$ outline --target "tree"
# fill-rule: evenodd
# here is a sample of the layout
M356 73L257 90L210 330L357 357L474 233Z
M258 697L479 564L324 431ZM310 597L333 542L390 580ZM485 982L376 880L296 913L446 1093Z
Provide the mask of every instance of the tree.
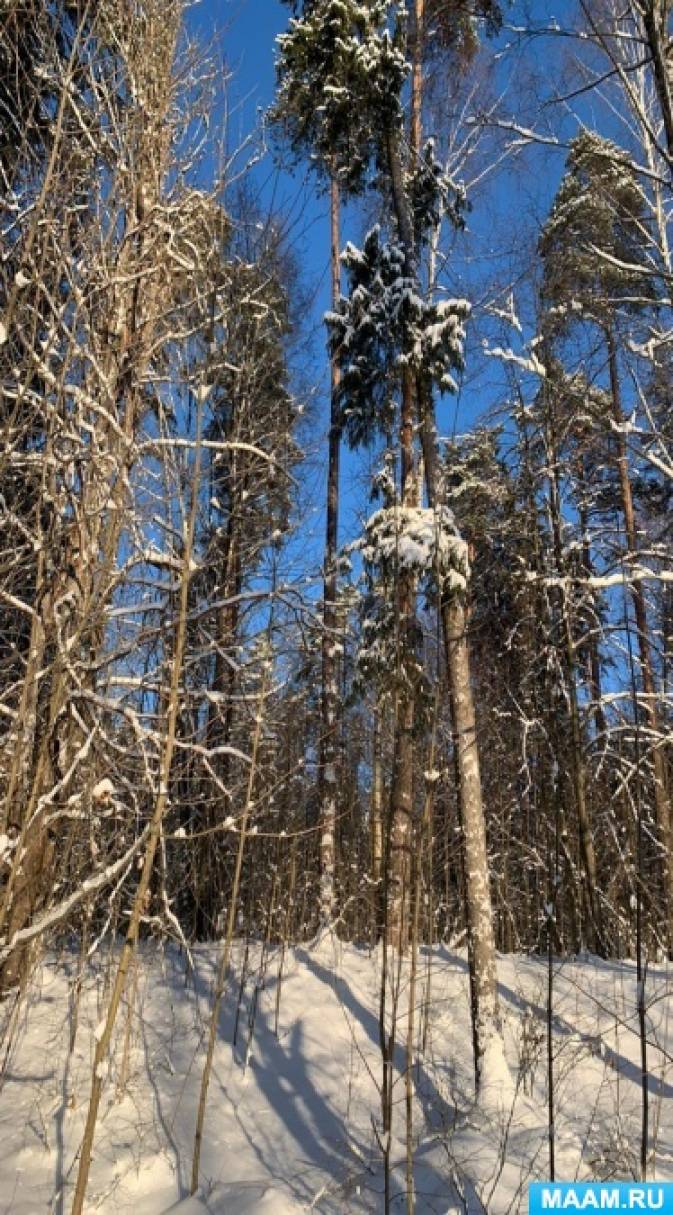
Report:
M644 584L633 570L640 547L624 425L617 328L620 311L635 316L654 301L643 248L648 234L641 189L630 161L618 148L588 131L575 138L567 161L567 172L557 194L539 246L544 265L543 302L547 317L543 320L550 348L582 320L602 336L607 364L610 411L602 422L614 443L612 462L616 470L626 547L624 555L634 612L643 694L643 711L650 730L654 798L661 850L669 952L673 946L673 840L665 759L661 748L652 646ZM589 843L590 829L588 823L582 837ZM591 866L590 847L585 856L585 866Z
M386 385L377 360L400 357L389 370L400 394L400 498L403 506L411 509L414 493L413 431L416 412L421 420L427 492L431 508L443 509L431 407L433 384L449 390L453 383L450 368L460 362L460 343L454 340L461 313L448 301L427 305L420 297L419 251L432 226L447 209L456 215L456 192L428 146L421 155L422 61L426 48L426 18L435 23L443 44L466 48L471 17L478 14L497 27L500 12L494 4L436 6L412 5L409 22L406 4L337 4L307 6L280 41L281 98L288 137L298 151L308 144L352 193L361 191L375 169L392 204L395 238L378 253L373 232L361 252L360 281L353 289L354 308L366 315L367 274L376 275L380 265L387 287L373 305L395 331L387 346L374 317L362 326L366 348L358 366L356 321L344 308L337 309L332 344L344 371L340 392L350 432L366 390L352 384L360 376L368 386ZM463 610L456 595L443 612L458 747L465 844L469 854L467 868L474 880L467 890L475 968L483 975L482 1010L474 1020L490 1024L495 1016L495 973L484 824L476 752L474 709L471 696ZM395 797L399 803L392 817L402 837L411 809L411 700L403 697L397 711ZM399 590L398 612L403 651L413 632L413 586L407 576ZM404 164L402 87L410 70L412 79L409 162ZM395 388L381 388L383 409L394 406ZM413 64L406 63L404 52L407 35ZM377 280L371 277L372 297L379 291ZM365 417L362 433L373 428Z
M303 20L292 22L290 32L280 39L280 53L277 65L278 98L271 112L272 120L295 152L309 154L318 172L329 176L331 304L335 308L341 291L340 246L340 215L342 184L357 189L359 170L350 157L356 145L351 136L353 117L342 94L340 103L335 92L328 90L332 103L319 119L312 107L326 84L319 75L325 67L335 79L340 78L350 54L344 46L344 36L347 32L342 5L318 2L303 4ZM338 693L337 680L338 625L337 612L338 580L339 474L342 425L339 406L339 363L333 355L330 361L330 420L329 424L325 548L323 570L323 624L321 690L322 729L320 740L321 857L320 919L323 926L331 925L335 912L335 827L337 812ZM336 142L345 142L345 148L335 148L335 133L340 132Z

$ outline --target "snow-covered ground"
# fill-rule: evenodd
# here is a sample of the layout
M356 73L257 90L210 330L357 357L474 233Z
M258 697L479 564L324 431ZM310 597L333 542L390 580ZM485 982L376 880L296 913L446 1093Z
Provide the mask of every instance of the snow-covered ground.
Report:
M269 954L263 987L259 985L259 952L252 956L238 1023L237 1045L232 1048L242 952L223 1012L209 1097L199 1196L188 1198L192 1146L210 994L218 954L211 946L195 949L193 974L177 952L145 949L122 1013L99 1119L87 1209L110 1215L156 1215L173 1209L181 1215L290 1215L309 1210L334 1214L382 1211L382 1164L373 1123L379 1124L380 1062L378 1016L379 957L326 939L318 947L287 952L277 1011L279 952ZM546 969L539 958L501 958L499 976L507 1055L514 1083L514 1100L473 1103L466 967L464 955L437 949L431 959L431 1014L426 1028L422 1009L429 958L421 957L416 1026L427 1039L415 1062L414 1154L417 1213L525 1211L528 1181L547 1177ZM4 1067L0 1104L0 1211L18 1215L69 1212L88 1094L95 1031L104 1009L106 970L103 963L85 984L72 1051L74 958L47 961L38 973ZM634 1177L638 1168L641 1094L633 964L585 960L555 966L556 1175L559 1179ZM673 971L660 966L647 973L651 1176L673 1181ZM395 1095L393 1210L404 1210L404 1081L398 1079ZM405 1060L408 973L400 973L397 1067L399 1075ZM256 981L256 1019L250 1027Z

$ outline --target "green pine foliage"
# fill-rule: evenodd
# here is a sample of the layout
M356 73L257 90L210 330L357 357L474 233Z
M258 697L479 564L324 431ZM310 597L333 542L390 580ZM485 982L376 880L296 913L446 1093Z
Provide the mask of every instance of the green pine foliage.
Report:
M643 238L646 232L643 194L631 162L616 145L592 132L584 131L572 143L567 162L567 171L558 191L540 241L539 250L544 265L543 296L547 311L547 333L564 332L580 313L603 325L618 304L627 305L631 300L651 296L650 282L643 260Z
M494 36L502 27L502 16L501 5L495 0L426 0L426 23L429 35L427 42L428 48L456 53L462 61L468 61L473 57L479 47L478 26L484 24L487 34Z
M348 276L348 294L342 297L336 310L327 315L332 349L337 353L342 369L340 393L347 436L353 446L363 443L377 433L388 433L393 425L401 375L405 367L425 375L442 392L456 391L454 373L463 366L464 324L470 311L468 301L451 299L436 301L424 298L415 279L405 272L405 254L399 245L383 238L379 227L375 227L366 236L362 251L349 243L342 257Z
M279 37L277 62L278 96L270 118L283 140L299 158L307 153L321 169L329 168L349 191L356 192L366 186L371 165L382 168L385 161L385 142L390 133L400 131L404 119L400 96L410 68L404 53L404 10L397 0L318 0L309 7L304 6L304 16L290 20L288 32Z

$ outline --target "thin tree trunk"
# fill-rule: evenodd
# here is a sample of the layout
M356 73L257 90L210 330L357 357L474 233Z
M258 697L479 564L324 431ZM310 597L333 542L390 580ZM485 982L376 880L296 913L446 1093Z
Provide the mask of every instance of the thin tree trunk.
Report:
M559 457L551 403L547 401L545 424L549 490L549 510L556 568L562 583L558 593L561 650L570 718L571 777L579 830L580 857L585 878L583 894L589 932L587 946L602 956L606 955L601 906L598 893L597 865L593 838L593 828L587 796L587 784L582 729L577 693L575 648L568 595L563 582L565 572L565 558L563 553L561 499L558 477Z
M667 944L669 957L673 959L673 829L664 750L660 740L659 719L644 586L640 579L632 577L629 582L636 624L642 685L644 696L644 713L652 739L651 753L654 779L654 795L656 819L662 853L662 864ZM606 332L613 416L617 431L617 460L624 525L628 549L626 560L627 571L637 559L638 540L625 437L622 429L623 417L616 346L612 332L609 327Z
M471 679L465 605L457 594L441 602L441 620L446 656L453 717L457 769L459 776L458 794L464 859L466 912L472 973L473 1025L475 1049L475 1077L478 1088L482 1079L482 1060L492 1035L500 1032L497 992L496 955L484 810L483 806L475 713ZM421 425L427 499L430 506L436 510L441 506L439 467L432 401L424 394Z
M412 910L411 915L410 968L408 995L405 1084L406 1145L406 1195L407 1215L414 1215L415 1209L414 1162L413 1143L413 1105L414 1089L413 1074L417 984L421 881L421 865L419 861L418 850L421 843L422 825L411 856L410 878Z
M606 721L602 703L601 668L599 650L594 623L589 621L590 634L587 645L588 688L591 698L591 712L594 719L596 732L599 737L604 737L606 732ZM594 571L588 529L587 511L585 505L579 504L579 522L582 539L582 565L584 576L588 579L594 576Z
M228 975L235 925L242 868L249 818L252 806L264 717L264 708L267 692L267 667L265 664L255 721L251 758L244 807L238 826L239 838L224 940L218 966L209 1027L208 1042L201 1082L193 1151L190 1194L194 1194L198 1188L199 1181L200 1163L207 1099L219 1022L219 1015Z
M283 921L280 955L276 987L276 994L274 1018L274 1034L278 1039L279 1029L279 1024L285 957L290 938L290 923L291 911L295 897L296 875L296 839L292 839L290 854L290 868Z
M322 830L320 844L320 920L323 927L333 921L335 909L335 828L337 812L338 702L337 669L338 516L339 508L339 475L341 428L339 397L340 372L337 357L333 355L331 361L331 389L325 555L324 560L323 603L322 680L320 771ZM337 178L332 174L330 185L332 307L336 309L341 293L340 252L340 192Z
M669 5L667 0L637 0L637 5L642 17L648 48L650 53L657 96L659 101L665 134L669 165L673 170L673 93L671 87L670 62L670 38L667 26Z
M397 697L393 775L390 800L391 834L389 889L389 905L387 921L388 943L402 954L407 949L409 933L409 887L411 835L413 807L413 746L414 700L410 657L414 642L415 578L405 569L397 569L397 621L398 625L396 669L400 686ZM415 498L413 441L414 387L412 374L406 369L403 376L400 440L401 456L401 500L403 508L413 505Z
M380 700L374 711L374 724L372 744L372 788L370 817L371 821L371 878L373 890L372 911L372 940L375 945L381 937L382 929L382 898L383 840L383 806L384 802L383 777L382 738L383 729L382 718L384 710Z

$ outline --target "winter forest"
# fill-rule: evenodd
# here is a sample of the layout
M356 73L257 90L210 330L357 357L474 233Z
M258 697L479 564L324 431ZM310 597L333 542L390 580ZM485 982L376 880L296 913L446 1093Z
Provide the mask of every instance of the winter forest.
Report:
M660 0L0 0L0 1211L18 1215L180 1215L525 1214L534 1180L673 1181L673 78L673 3Z

